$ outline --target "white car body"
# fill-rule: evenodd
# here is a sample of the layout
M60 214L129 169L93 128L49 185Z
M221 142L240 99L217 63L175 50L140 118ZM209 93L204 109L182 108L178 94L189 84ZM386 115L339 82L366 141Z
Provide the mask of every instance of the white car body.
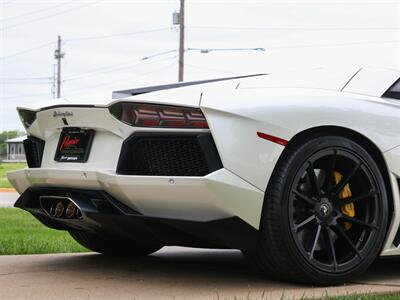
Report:
M104 191L134 210L148 217L201 222L210 222L235 216L255 229L259 229L265 191L275 166L286 146L258 137L258 131L288 141L300 133L314 128L325 127L345 128L355 132L371 141L381 152L387 167L393 210L389 228L381 255L400 255L400 248L392 243L400 226L400 199L398 181L400 175L400 100L381 97L400 77L400 72L395 70L370 68L344 70L316 70L249 77L162 90L131 96L105 101L90 100L83 103L67 103L60 99L39 107L19 108L37 111L37 118L27 130L28 134L46 142L40 168L29 168L8 173L9 180L21 195L30 187L49 187L98 190ZM201 177L187 176L142 176L117 174L116 170L123 142L133 134L145 132L200 132L211 133L223 165L221 169ZM134 127L117 120L109 111L109 105L121 102L151 103L200 108L208 123L210 129L183 129ZM93 129L96 133L88 160L84 163L56 162L54 158L61 131L64 126L63 115L67 120L68 126ZM94 106L78 106L86 103Z

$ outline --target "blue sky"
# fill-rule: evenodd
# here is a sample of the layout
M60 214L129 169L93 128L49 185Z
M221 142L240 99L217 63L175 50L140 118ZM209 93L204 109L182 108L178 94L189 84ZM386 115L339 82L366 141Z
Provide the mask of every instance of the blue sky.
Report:
M91 0L86 1L70 0L34 1L0 0L0 130L21 129L15 110L16 105L28 105L51 97L55 45L58 34L62 36L65 55L62 63L63 87L62 94L64 98L86 97L91 99L109 97L113 90L137 87L155 83L177 81L177 51L142 61L142 57L176 49L178 45L178 31L172 25L172 13L179 9L179 1ZM261 72L273 72L317 67L367 65L400 68L400 1L266 1L186 1L186 48L242 48L263 47L267 51L226 51L203 54L198 51L186 51L186 60L185 79L189 80Z

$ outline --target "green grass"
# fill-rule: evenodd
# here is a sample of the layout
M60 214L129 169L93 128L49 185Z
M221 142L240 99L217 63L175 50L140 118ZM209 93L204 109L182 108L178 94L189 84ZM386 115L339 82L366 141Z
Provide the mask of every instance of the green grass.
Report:
M0 188L8 188L12 187L8 180L7 181L6 172L16 170L21 169L26 167L26 163L0 163Z
M82 247L71 238L67 232L50 229L43 225L27 212L13 208L0 208L0 255L38 254L53 253L88 252L88 250Z

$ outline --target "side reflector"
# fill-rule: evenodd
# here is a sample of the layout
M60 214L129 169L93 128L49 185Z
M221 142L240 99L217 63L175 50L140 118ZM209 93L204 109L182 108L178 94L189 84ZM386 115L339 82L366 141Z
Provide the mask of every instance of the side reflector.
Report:
M272 142L283 146L287 146L288 142L287 140L277 137L266 134L261 132L257 132L257 136L261 138Z

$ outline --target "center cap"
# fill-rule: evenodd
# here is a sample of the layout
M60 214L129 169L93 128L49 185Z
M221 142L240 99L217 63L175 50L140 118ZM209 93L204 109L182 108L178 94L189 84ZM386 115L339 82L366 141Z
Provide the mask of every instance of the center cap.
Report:
M319 219L324 220L330 219L331 215L332 215L333 209L332 205L327 201L323 199L320 203L318 203L315 209L316 214Z
M321 216L324 216L325 217L329 215L330 211L330 206L328 204L324 203L320 206L319 212L320 211Z

